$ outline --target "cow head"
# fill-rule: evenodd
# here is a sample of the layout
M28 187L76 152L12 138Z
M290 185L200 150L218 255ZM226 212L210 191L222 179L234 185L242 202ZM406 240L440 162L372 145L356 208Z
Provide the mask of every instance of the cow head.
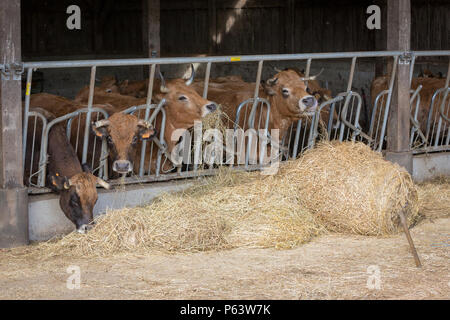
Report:
M117 78L116 76L106 76L101 79L99 88L103 90L100 91L107 93L119 93L120 90L119 89Z
M107 119L101 120L94 123L92 125L94 132L97 136L106 140L108 144L109 152L112 163L112 168L116 173L125 174L132 171L134 162L136 155L136 147L139 140L149 140L156 136L156 131L151 124L146 121L138 119L136 116L128 114L119 113L115 113Z
M310 116L314 114L317 108L318 103L315 97L309 93L305 81L310 80L314 80L318 75L310 77L300 77L298 73L295 70L289 69L277 73L274 77L262 83L264 91L274 100L279 110L278 111L281 115L297 119L306 116Z
M164 98L166 101L165 109L167 116L167 122L169 122L169 126L166 125L166 128L171 126L174 129L187 129L193 127L195 121L200 121L209 114L215 112L217 108L217 104L206 99L199 95L194 88L190 86L193 82L195 75L195 71L193 65L191 65L192 74L188 80L174 79L166 82L160 72L161 83L160 87L155 90L155 99L160 101ZM170 150L170 137L166 137L166 140L169 144L169 152Z
M60 194L60 206L67 218L74 223L78 232L84 233L91 227L93 220L93 209L96 203L98 196L96 186L97 183L108 190L111 186L103 180L93 175L88 165L84 164L83 167L83 172L76 174L70 178L55 173L55 175L50 175L50 179L49 184L52 190Z

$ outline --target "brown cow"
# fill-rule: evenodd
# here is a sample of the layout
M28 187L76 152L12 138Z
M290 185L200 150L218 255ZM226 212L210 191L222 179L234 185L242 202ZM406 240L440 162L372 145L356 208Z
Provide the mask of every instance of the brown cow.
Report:
M59 123L50 128L48 139L48 146L47 150L48 154L47 175L46 183L48 187L60 195L60 206L67 218L74 223L78 232L84 233L89 229L93 219L93 209L98 198L96 186L97 183L103 187L108 189L111 187L106 182L91 173L89 166L85 165L81 165L74 150L68 141L63 123ZM39 108L32 108L31 111L35 111L44 115L48 121L54 120L55 116L46 110ZM31 148L27 148L26 159L26 166L30 165L31 155ZM28 177L26 174L24 178L26 184L28 184ZM29 176L30 169L26 167L25 171ZM41 146L37 143L36 148L40 149Z
M419 93L420 95L420 99L419 112L417 117L420 128L423 133L426 134L427 124L432 97L436 90L445 87L445 78L430 77L429 75L426 77L413 78L411 84L411 89L415 91L420 84L422 88ZM384 90L387 90L389 85L389 79L386 75L381 77L378 77L373 80L371 86L371 96L372 106L374 106L375 100L378 94ZM433 110L432 119L439 117L439 105L435 105ZM374 119L378 119L378 112Z
M316 77L305 78L299 77L297 71L289 69L278 73L272 78L260 84L259 97L266 99L271 103L271 109L269 123L269 130L275 128L280 130L280 138L284 136L292 123L300 118L313 115L316 110L318 103L315 97L308 93L304 80L314 80ZM222 105L223 110L229 118L234 121L238 105L242 102L253 97L255 84L245 82L241 80L226 82L221 85L217 83L210 87L208 91L208 96L213 100ZM241 114L239 122L240 127L245 128L244 118L248 118L251 108L247 108L247 115ZM199 84L196 90L202 90L203 86ZM255 119L259 119L259 111L258 111ZM234 125L230 122L227 126L231 127Z
M108 93L104 91L104 89L96 87L94 90L94 103L107 104L114 106L116 111L120 111L124 110L129 107L134 106L142 105L146 103L146 98L136 98L131 96L123 95L119 93ZM82 89L76 96L74 100L77 103L88 104L89 90Z
M166 101L165 107L166 119L164 135L164 139L167 145L167 150L170 154L181 136L176 134L178 129L188 129L194 126L194 121L201 121L202 118L216 110L217 104L202 98L191 86L195 74L193 71L190 79L186 81L179 79L173 79L166 83L160 73L161 83L159 87L155 86L153 92L154 102L158 103L164 98ZM98 136L109 139L110 147L116 148L115 156L112 160L116 163L120 160L120 165L113 165L113 170L119 173L125 174L133 170L133 165L137 171L137 162L133 163L133 159L128 150L132 140L129 139L135 131L132 127L122 125L123 118L115 115L107 120L97 122L92 126ZM145 167L154 170L156 163L156 153L152 153L152 159L146 158L147 163ZM161 128L161 113L156 118L156 131L160 132ZM163 168L165 171L171 165L167 163L167 167ZM119 141L117 137L125 137ZM151 167L147 162L151 161Z
M97 88L99 92L108 93L119 93L120 91L115 77L111 76L106 76L101 79L100 84ZM88 97L89 91L89 86L85 86L78 92L77 96L79 96Z
M107 141L110 148L110 159L117 159L116 148L111 148L116 144L126 143L127 147L119 148L120 152L130 153L129 161L133 162L136 152L136 140L144 139L145 140L155 137L155 129L144 120L139 120L135 115L127 115L117 112L127 107L116 107L108 103L92 105L95 107L104 109L110 115L114 115L111 121L116 121L118 124L118 131L119 136L113 135L117 141L112 143L110 136ZM50 94L42 93L30 96L30 107L39 106L48 111L54 111L55 115L59 117L87 106L74 101L69 100L65 98ZM80 121L79 125L80 129L71 131L71 141L75 143L77 139L78 130L83 135L85 126L85 114L80 119L75 121ZM112 161L114 171L121 172L124 163ZM92 153L94 141L93 136L90 136L88 153ZM81 159L83 149L81 146L83 140L79 137L78 155ZM101 147L101 141L97 138L95 149L100 151ZM78 127L78 122L74 122L71 128ZM125 158L124 154L120 154L119 159ZM98 158L93 165L98 166ZM100 138L104 136L95 131ZM111 96L119 95L112 93ZM128 99L133 97L124 97ZM104 96L100 93L100 97ZM122 141L124 138L126 142Z

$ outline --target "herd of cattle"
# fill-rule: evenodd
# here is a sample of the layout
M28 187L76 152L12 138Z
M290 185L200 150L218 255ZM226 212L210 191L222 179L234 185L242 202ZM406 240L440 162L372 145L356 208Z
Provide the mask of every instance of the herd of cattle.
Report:
M148 88L148 80L118 82L114 77L104 77L94 91L94 107L103 109L109 114L108 118L92 122L90 145L107 141L109 162L114 173L123 174L139 171L139 163L136 159L141 141L154 139L162 130L159 112L153 125L131 114L122 113L126 108L146 104ZM219 104L228 119L235 119L237 106L242 102L254 96L255 84L246 82L239 76L231 76L211 79L209 83L208 96L209 100L202 97L205 82L195 80L195 71L192 65L191 77L187 80L175 79L165 81L162 75L155 80L152 97L152 103L156 104L165 99L164 109L166 118L163 134L169 154L178 142L173 140L172 133L178 129L191 129L195 122L216 111ZM50 130L48 139L47 186L60 194L60 205L65 214L75 225L78 231L82 233L88 229L93 220L93 208L97 200L96 184L109 188L108 183L93 175L88 165L80 163L82 148L75 151L67 134L64 122L60 122ZM329 90L321 88L315 76L306 77L303 73L295 69L278 70L272 78L261 82L259 96L270 102L269 129L279 129L280 139L284 136L292 124L300 119L313 115L321 102L330 99L332 95ZM86 107L89 96L89 87L84 87L73 100L47 93L32 94L30 98L30 111L36 111L45 116L48 121ZM431 98L428 94L444 87L445 79L422 77L413 79L412 86L423 85L422 92L420 122L424 126ZM372 102L377 94L387 88L388 77L380 77L373 81L371 91ZM31 148L27 147L24 181L28 186L31 170L29 166L32 159ZM156 168L156 152L146 160L145 168ZM79 119L80 132L84 132L85 121ZM324 110L323 118L327 120L330 115ZM229 121L227 127L234 128L235 124ZM337 114L333 114L333 119L339 121ZM27 141L39 142L31 138ZM38 151L41 146L34 146ZM94 141L95 136L101 138ZM245 112L251 112L248 107ZM29 136L33 130L28 130ZM98 144L97 151L102 146Z

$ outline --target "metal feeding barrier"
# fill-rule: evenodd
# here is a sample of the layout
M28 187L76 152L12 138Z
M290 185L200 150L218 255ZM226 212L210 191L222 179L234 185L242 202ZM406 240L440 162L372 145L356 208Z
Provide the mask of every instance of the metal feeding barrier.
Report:
M410 148L414 154L433 152L446 151L450 150L450 97L449 93L450 71L450 58L444 86L435 90L430 97L429 91L423 95L421 93L424 85L418 83L416 88L411 90L410 106L411 110L410 119ZM388 120L389 106L386 102L390 94L389 90L383 90L375 97L371 118L369 134L374 140L374 149L381 152L386 145L386 136L385 132ZM413 74L415 56L427 56L422 52L414 52L410 72L410 84L414 81Z
M214 160L200 167L202 155L193 146L206 143L202 140L196 141L189 135L181 139L183 146L191 151L180 165L172 157L174 153L169 153L165 139L166 114L167 102L162 100L158 105L152 104L153 90L156 66L160 65L204 63L206 67L203 91L203 97L207 99L212 64L244 62L254 62L258 63L253 97L240 103L235 116L234 133L232 137L232 156L226 159L225 164L245 170L261 169L264 165L264 154L275 145L280 151L277 157L282 160L296 157L305 150L313 147L318 139L364 141L377 151L382 151L384 146L389 112L397 66L401 62L408 60L411 65L410 76L412 80L415 58L421 56L450 56L450 51L423 51L413 52L391 51L361 52L261 55L172 58L156 58L68 61L28 62L23 63L23 68L27 71L23 131L24 168L29 167L29 186L45 187L45 177L47 158L48 133L55 124L66 121L67 135L83 163L88 161L94 169L94 173L106 179L112 176L108 168L108 152L106 143L91 133L90 126L92 121L110 117L105 110L93 107L95 83L97 67L134 66L142 65L149 66L149 74L146 104L128 108L122 112L135 115L140 119L148 120L158 130L158 137L150 142L142 141L132 177L122 180L127 183L168 180L170 179L214 174L223 159L221 151L212 153ZM321 102L314 116L295 121L284 136L279 138L279 143L271 141L270 114L274 111L269 101L260 97L259 91L264 61L306 61L305 77L309 77L312 61L324 59L351 59L350 70L345 91L338 94L333 98ZM38 69L57 68L79 68L90 67L90 77L88 102L86 107L48 122L44 115L30 110L30 97L33 71ZM450 117L449 92L450 62L444 87L437 90L431 100L427 122L424 128L419 120L423 106L421 102L420 89L415 91L412 96L411 137L411 145L415 152L421 152L449 150ZM352 89L358 58L393 58L389 82L386 89L379 93L374 101L368 133L364 132L359 122L362 110L362 99L360 94ZM235 149L237 145L246 147L244 160ZM263 139L264 143L255 146L258 151L254 154L255 140ZM38 127L42 127L42 137L36 137ZM25 159L26 150L32 155L31 159ZM36 157L40 158L38 166L33 162ZM230 148L223 146L225 152Z

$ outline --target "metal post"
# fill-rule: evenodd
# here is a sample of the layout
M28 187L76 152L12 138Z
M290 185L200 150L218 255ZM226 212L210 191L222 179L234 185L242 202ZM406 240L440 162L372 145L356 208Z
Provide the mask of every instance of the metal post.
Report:
M388 0L388 31L387 42L388 50L394 49L406 52L399 57L397 75L395 82L389 116L386 158L406 168L412 174L412 154L409 143L410 127L410 65L412 56L407 54L410 49L411 8L410 4L410 0Z
M23 169L25 166L25 160L27 141L28 120L28 116L30 101L31 90L32 76L33 70L32 68L28 68L27 75L26 87L25 98L25 105L23 115L23 123L22 138L23 140L22 145L22 149Z
M145 118L146 122L149 118L150 114L150 107L152 98L154 82L155 72L156 68L156 64L152 64L150 67L150 75L148 87L146 105ZM140 164L139 175L141 177L142 177L144 173L145 158L146 148L146 141L143 141L142 143ZM156 112L156 110L153 111Z
M89 90L88 107L88 111L86 115L86 120L84 134L83 148L82 159L82 163L85 163L87 160L87 156L89 140L89 132L92 109L94 94L95 86L96 66L91 67L90 84Z
M28 244L29 240L28 233L28 199L27 188L23 188L22 145L22 115L21 92L21 76L19 70L21 61L20 16L20 0L8 0L1 3L0 10L0 61L8 67L9 73L1 75L0 80L0 247L10 247Z
M208 88L210 77L211 66L211 62L208 62L207 65L205 75L204 87L203 94L203 98L207 100Z

